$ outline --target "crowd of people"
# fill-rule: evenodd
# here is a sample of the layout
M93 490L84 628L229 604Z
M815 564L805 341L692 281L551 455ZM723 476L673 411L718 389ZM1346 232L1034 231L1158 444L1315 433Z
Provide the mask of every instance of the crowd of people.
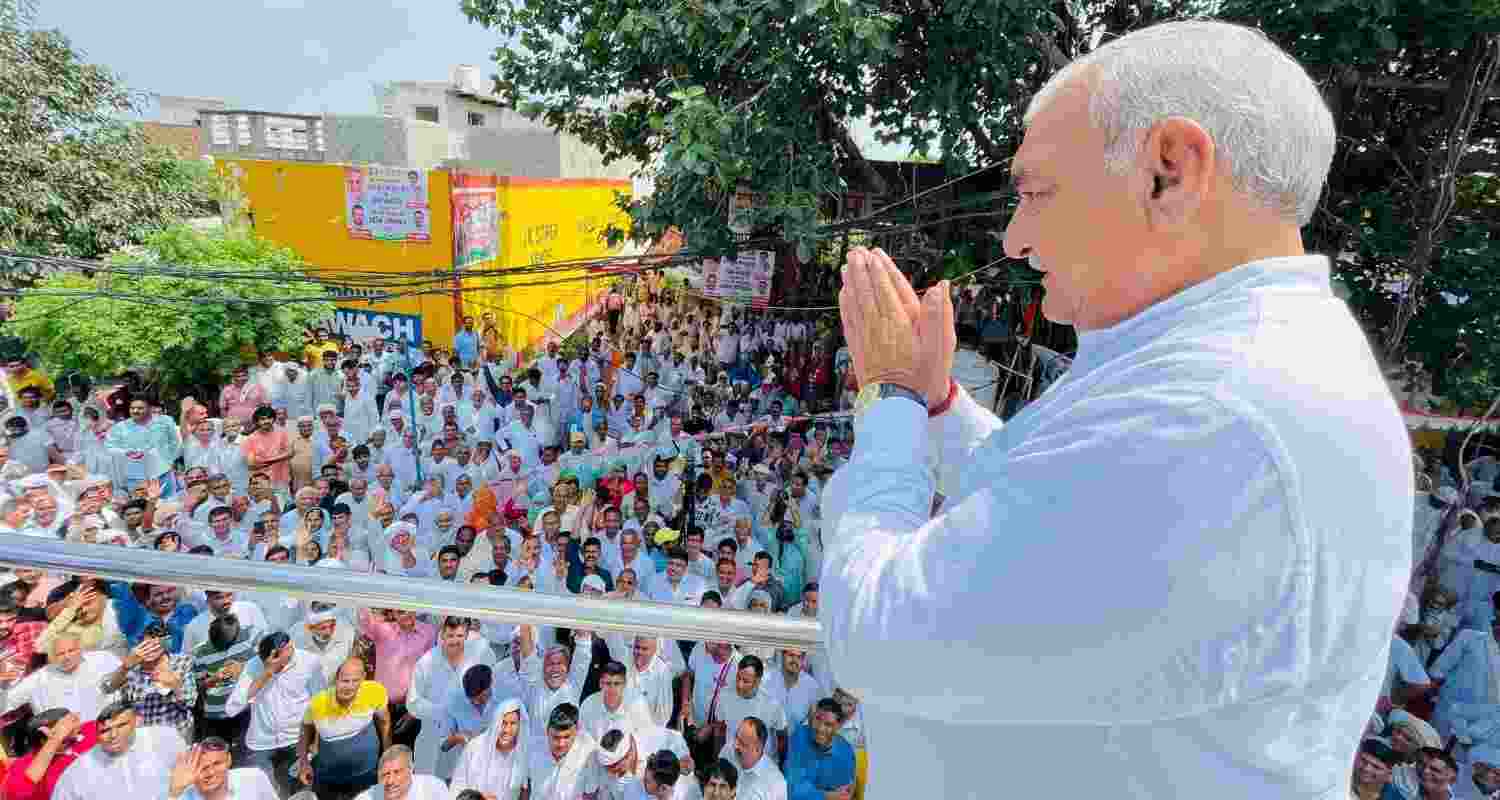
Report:
M5 442L0 448L0 531L44 538L542 592L817 617L821 544L818 492L848 455L852 434L836 410L849 402L848 360L826 320L736 310L673 293L649 277L624 286L566 350L555 338L527 365L504 347L491 314L465 320L450 348L350 340L311 330L302 353L267 353L236 369L216 397L187 398L167 410L137 383L103 390L59 386L29 358L5 364ZM14 569L0 585L0 796L12 800L133 796L156 798L467 800L651 798L849 800L863 795L867 753L858 698L837 685L821 653L683 641L374 608Z
M1469 459L1464 471L1457 470L1462 436L1453 433L1447 453L1419 453L1414 457L1417 487L1412 538L1415 580L1394 630L1384 686L1352 770L1352 796L1361 800L1473 800L1500 797L1500 615L1500 495L1495 482L1500 476L1500 460L1488 454Z

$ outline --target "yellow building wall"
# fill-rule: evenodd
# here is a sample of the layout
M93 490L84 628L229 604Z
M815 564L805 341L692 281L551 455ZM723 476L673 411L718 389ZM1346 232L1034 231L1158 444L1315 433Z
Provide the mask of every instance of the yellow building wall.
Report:
M474 266L497 274L464 278L465 312L478 319L489 312L507 346L518 351L536 350L554 333L571 333L579 317L608 290L611 279L590 276L584 265L546 268L543 272L506 272L562 261L596 259L618 254L622 248L609 249L600 234L611 223L628 226L628 217L615 206L615 193L630 193L629 180L597 179L543 179L500 177L496 191L500 223L498 270L491 262Z
M255 232L294 251L311 266L332 272L319 274L356 290L340 307L368 313L389 313L421 316L423 337L443 347L451 347L456 326L451 281L402 281L405 285L390 291L424 293L375 304L359 298L359 291L385 291L370 277L338 272L405 273L452 269L452 229L448 172L440 170L427 170L431 240L425 243L381 241L350 238L345 226L344 213L345 194L344 165L220 158L221 169L236 177L250 204ZM315 294L316 286L298 287L298 294Z

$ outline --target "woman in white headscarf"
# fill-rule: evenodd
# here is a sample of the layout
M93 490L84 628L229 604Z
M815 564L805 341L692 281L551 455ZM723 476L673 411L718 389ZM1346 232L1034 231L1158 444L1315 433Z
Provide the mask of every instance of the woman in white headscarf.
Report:
M450 787L455 797L465 789L472 789L498 800L516 800L527 785L528 743L524 734L529 725L524 707L518 699L510 698L501 702L495 712L494 720L482 735L470 740L464 747L454 769Z
M411 577L430 577L435 570L435 564L429 552L416 544L416 531L414 526L405 522L396 522L386 528L380 564L380 571L393 575Z

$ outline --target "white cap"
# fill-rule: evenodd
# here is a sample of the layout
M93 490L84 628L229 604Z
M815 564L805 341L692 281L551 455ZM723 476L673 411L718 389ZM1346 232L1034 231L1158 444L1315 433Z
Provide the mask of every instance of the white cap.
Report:
M627 731L621 731L625 733L613 749L606 749L601 744L596 747L595 757L598 764L606 768L614 766L624 759L629 754L633 741L633 735Z
M594 589L601 593L606 592L606 586L603 579L597 575L588 575L582 581L581 586L581 590Z

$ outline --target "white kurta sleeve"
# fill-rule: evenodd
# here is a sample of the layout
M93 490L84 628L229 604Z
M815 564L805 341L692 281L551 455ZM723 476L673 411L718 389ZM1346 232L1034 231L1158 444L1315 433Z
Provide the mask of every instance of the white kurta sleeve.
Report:
M827 551L821 577L823 637L837 684L879 708L945 722L1129 724L1171 718L1284 690L1305 676L1308 632L1296 624L1309 600L1300 534L1266 445L1250 423L1203 396L1163 397L1123 392L1098 394L1058 427L1040 427L1020 443L989 442L965 458L969 491L951 498L945 512L929 521L933 484L922 460L929 422L921 406L899 397L878 401L858 423L857 449L849 465L834 476L825 497Z
M927 422L929 438L937 444L937 459L938 485L947 497L961 497L967 494L964 477L969 473L966 469L980 444L1003 425L1000 419L976 403L965 389L959 386L953 404L947 412Z

